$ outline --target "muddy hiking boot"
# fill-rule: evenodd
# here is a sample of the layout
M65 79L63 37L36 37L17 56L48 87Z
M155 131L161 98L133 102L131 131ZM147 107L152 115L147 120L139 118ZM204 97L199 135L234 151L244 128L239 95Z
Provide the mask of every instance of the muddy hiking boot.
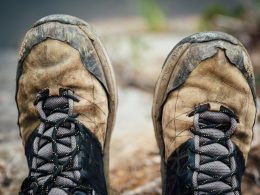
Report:
M241 181L251 144L256 111L256 96L252 66L246 50L238 40L228 34L217 32L206 32L196 34L182 40L171 52L166 60L156 86L152 114L157 142L159 146L162 160L161 165L163 194L168 195L193 194L197 195L208 194L212 195L219 194L237 195L241 194Z
M87 23L75 17L64 15L52 15L41 19L27 32L21 46L18 64L16 98L19 114L18 123L26 154L29 170L29 174L22 184L20 194L39 194L59 195L78 194L104 195L108 194L109 183L108 178L109 143L114 122L117 102L117 95L113 70L106 54L98 38Z

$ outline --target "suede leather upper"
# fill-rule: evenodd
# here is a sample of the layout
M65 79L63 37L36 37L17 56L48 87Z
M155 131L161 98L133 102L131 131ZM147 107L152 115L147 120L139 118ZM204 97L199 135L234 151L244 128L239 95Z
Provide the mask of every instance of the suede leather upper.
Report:
M242 152L246 161L251 144L253 131L252 130L255 118L256 109L251 90L246 80L241 72L232 64L229 61L222 49L218 49L218 53L211 57L201 62L191 73L183 85L170 93L163 108L162 120L163 132L165 147L165 154L167 159L170 156L172 152L192 136L189 130L193 125L193 118L190 118L186 115L191 112L198 104L210 103L212 110L219 110L220 106L222 105L226 106L235 112L239 118L239 123L236 131L233 137L231 138ZM212 44L210 43L194 44L184 53L182 58L186 58L189 52L199 55L195 53L198 47L204 47L205 44ZM182 59L181 58L179 62L180 64Z
M43 111L35 103L37 96L47 89L50 97L60 97L59 91L64 89L73 93L73 97L67 97L78 100L68 108L74 113L69 113L68 118L76 119L76 124L80 124L86 132L86 134L91 134L90 139L99 147L87 149L89 143L87 135L84 140L78 140L77 144L81 147L82 151L79 155L82 161L80 163L87 172L81 171L84 180L86 185L94 186L96 192L102 195L104 191L109 191L109 179L108 175L109 165L109 145L115 119L117 103L117 90L115 84L115 79L112 66L102 45L92 28L84 21L78 18L67 15L51 15L43 18L36 22L33 26L26 34L20 48L17 71L16 88L16 99L18 110L18 123L23 143L26 147L34 138L32 135L40 130L46 133L44 127L48 128L50 124L57 121L49 121L40 114ZM92 169L98 168L97 174L100 173L101 178L97 184L85 181L88 177L89 171L88 166ZM55 144L60 141L59 137L55 140L42 136L45 139L52 142L52 150L56 148ZM40 158L31 151L27 149L26 150L29 163L31 155ZM58 108L55 112L66 108ZM83 194L79 190L76 194ZM41 156L45 153L41 151ZM33 168L29 164L29 169ZM93 161L94 157L97 162ZM63 120L67 120L66 116ZM42 163L39 159L38 163ZM51 151L49 147L48 152Z
M17 94L17 103L20 111L19 120L20 131L24 142L25 143L30 135L39 124L40 122L34 104L37 93L38 93L47 87L50 91L50 95L58 95L59 91L59 88L68 88L72 89L77 97L80 101L75 103L74 108L74 112L79 114L78 119L95 134L103 147L105 138L105 134L107 126L108 108L108 102L106 93L103 87L99 82L82 64L80 56L78 52L67 44L56 40L48 39L35 46L24 61L23 66L23 73L19 80L19 86Z
M185 173L189 169L183 156L191 156L186 148L191 149L187 144L188 140L193 140L196 144L196 158L190 160L191 163L197 163L192 172L193 180L192 189L203 194L197 187L205 184L208 188L210 193L214 186L215 179L220 181L222 177L209 173L208 178L213 178L212 182L206 179L201 170L201 166L210 162L214 162L214 166L221 169L222 163L233 162L231 169L227 172L233 173L235 164L242 173L247 160L248 153L250 149L253 135L253 130L256 114L256 94L254 80L253 68L249 57L246 50L240 42L232 36L222 32L202 32L190 36L179 42L173 49L168 56L164 64L155 88L152 115L156 138L159 147L162 160L161 167L163 190L163 194L169 194L169 189L175 194L179 194L175 190L180 189L179 193L182 194L183 190L188 183L187 180L190 177L182 175L181 170ZM215 123L212 127L209 121L202 121L191 114L198 108L206 104L210 106L208 112L219 113L223 107L233 113L231 117L234 122L234 116L239 119L236 124L232 129L232 135L228 135L224 134L224 140L220 140L209 133L218 132L223 135L223 130L217 128L222 126ZM240 190L238 185L238 175L232 178L232 186L229 182L223 181L219 187L229 185L233 193L237 194ZM220 141L227 150L222 148L213 148L217 145L207 146ZM233 156L234 146L241 156L235 160ZM210 148L219 154L215 157L210 155ZM181 163L177 164L172 159L182 159ZM230 158L225 161L217 162L220 158ZM208 158L208 162L199 160L201 155L203 159ZM176 176L176 171L184 178L181 179ZM177 152L184 147L185 148L181 154ZM208 149L207 154L202 152L202 148L206 150ZM197 125L195 133L195 121ZM226 151L232 152L228 155ZM196 117L201 116L196 113Z

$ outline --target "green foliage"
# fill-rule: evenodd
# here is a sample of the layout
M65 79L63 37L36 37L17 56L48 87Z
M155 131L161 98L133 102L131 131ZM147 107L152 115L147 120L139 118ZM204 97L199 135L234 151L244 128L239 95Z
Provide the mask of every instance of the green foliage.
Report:
M205 20L209 20L213 19L216 15L227 15L227 12L225 8L224 7L224 6L216 4L214 5L212 5L208 7L204 10L202 14L202 18Z
M254 8L258 11L259 14L260 6L260 0L255 0L253 6L254 4Z
M141 11L142 14L147 26L150 31L162 31L166 29L166 18L164 12L160 6L157 0L139 0Z
M223 15L233 17L239 17L243 16L243 15L245 11L243 6L241 5L238 6L233 9L229 10L227 9L222 5L215 4L210 6L206 9L204 11L202 14L202 18L206 19L204 20L209 20L213 18L217 15Z
M214 4L209 6L202 12L199 28L201 30L210 30L214 29L214 24L213 26L212 21L217 15L230 16L228 17L242 18L244 15L246 10L245 9L242 5L240 5L233 9L227 9L222 5L218 4Z
M255 75L255 79L256 85L258 85L259 87L260 83L260 75Z

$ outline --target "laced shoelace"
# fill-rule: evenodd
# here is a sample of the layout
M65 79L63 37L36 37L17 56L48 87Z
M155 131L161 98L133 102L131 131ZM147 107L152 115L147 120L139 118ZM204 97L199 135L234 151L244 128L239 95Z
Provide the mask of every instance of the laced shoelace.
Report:
M234 156L234 149L235 147L230 138L235 131L238 119L233 112L222 106L220 112L209 111L209 105L207 104L194 111L191 115L194 115L194 128L190 130L194 136L194 149L190 149L190 152L194 153L195 157L195 164L188 167L193 171L192 180L193 186L192 190L195 195L209 194L212 195L222 194L231 195L240 195L239 189L240 191L239 183L237 179L237 171L236 162Z
M30 170L30 176L26 179L25 183L28 183L28 187L19 194L34 194L63 195L67 195L71 194L70 189L83 191L90 195L96 195L95 191L89 186L82 186L79 181L80 177L80 169L78 155L80 151L80 147L77 143L76 136L82 136L80 133L84 131L81 124L77 120L77 115L73 114L73 105L74 101L79 101L73 94L72 90L60 89L60 96L49 96L49 91L45 90L38 95L35 104L41 120L36 137L33 142L32 166Z

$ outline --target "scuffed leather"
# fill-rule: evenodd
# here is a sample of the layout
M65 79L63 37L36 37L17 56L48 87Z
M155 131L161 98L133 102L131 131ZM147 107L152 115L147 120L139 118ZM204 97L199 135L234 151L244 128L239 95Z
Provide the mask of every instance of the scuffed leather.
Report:
M17 93L17 103L20 115L19 116L18 123L20 127L20 132L24 143L26 142L33 131L40 123L34 103L37 94L46 88L50 90L50 95L59 95L59 88L68 88L74 91L74 93L79 100L79 102L75 102L73 111L79 115L78 120L89 129L97 137L103 148L107 124L108 112L108 102L107 95L102 85L83 65L79 52L64 42L56 40L48 39L33 47L21 66L23 66L23 73L20 77L18 83L19 87Z
M239 118L239 121L237 129L231 139L238 147L241 150L246 162L252 139L252 130L255 118L256 109L251 89L242 72L233 64L229 61L224 51L220 48L214 48L217 49L217 54L202 61L198 65L190 74L183 84L177 89L171 92L168 96L164 104L162 116L163 138L165 145L165 157L166 159L182 144L188 140L192 136L189 130L193 125L193 117L188 117L187 114L191 112L198 104L210 103L213 110L218 110L221 104L229 108L235 112ZM194 52L193 55L196 60L196 48L203 47L201 44L193 44L186 52ZM244 53L243 59L248 72L252 73L252 66ZM182 63L186 56L183 54L177 65ZM212 44L210 43L202 43L205 44ZM188 55L192 56L192 53Z

